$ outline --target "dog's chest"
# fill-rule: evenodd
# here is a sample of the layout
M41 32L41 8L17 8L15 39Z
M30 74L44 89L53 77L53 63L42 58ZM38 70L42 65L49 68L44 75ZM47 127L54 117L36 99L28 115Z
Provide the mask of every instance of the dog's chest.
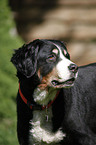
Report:
M30 131L30 136L29 141L30 139L30 145L46 145L44 144L53 145L57 143L55 142L58 142L62 139L63 135L63 134L59 129L56 133L52 133L52 111L51 106L47 111L46 109L42 111L34 111L33 114L33 118L30 123L32 125L32 129Z
M34 111L33 114L33 118L31 122L32 126L32 129L30 131L30 142L31 140L33 145L33 141L36 145L38 144L39 145L41 141L41 143L45 142L43 141L43 137L46 138L47 136L45 135L48 135L51 131L52 133L52 112L50 107L48 110L38 111Z

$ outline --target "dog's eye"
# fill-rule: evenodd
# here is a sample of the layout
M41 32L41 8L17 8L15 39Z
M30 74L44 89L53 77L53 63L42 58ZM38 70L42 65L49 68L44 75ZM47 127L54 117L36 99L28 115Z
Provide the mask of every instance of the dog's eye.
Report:
M56 55L54 54L50 55L49 56L46 60L48 61L46 62L55 62L56 60Z

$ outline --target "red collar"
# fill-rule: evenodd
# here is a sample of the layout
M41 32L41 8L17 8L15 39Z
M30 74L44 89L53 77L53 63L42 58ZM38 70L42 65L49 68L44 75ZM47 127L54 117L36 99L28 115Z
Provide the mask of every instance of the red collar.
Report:
M24 96L21 91L20 86L20 82L19 84L19 93L22 100L23 100L26 105L27 103L27 105L30 109L37 110L43 110L50 107L56 99L59 94L60 90L58 91L54 99L50 102L49 103L47 106L42 106L37 104L33 105L35 104L30 104L32 103L28 101Z

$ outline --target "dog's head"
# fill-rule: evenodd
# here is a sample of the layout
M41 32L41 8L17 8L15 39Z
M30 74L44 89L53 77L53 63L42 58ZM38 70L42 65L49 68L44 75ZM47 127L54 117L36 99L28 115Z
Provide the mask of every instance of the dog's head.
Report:
M48 86L56 88L68 87L73 85L74 81L75 80L77 76L77 72L78 68L71 60L70 62L70 57L64 44L63 43L63 42L55 40L41 40L37 39L30 43L22 46L22 47L15 51L15 53L12 58L11 60L17 69L18 73L19 72L27 78L29 78L36 74L37 74L40 80L40 87L43 88Z

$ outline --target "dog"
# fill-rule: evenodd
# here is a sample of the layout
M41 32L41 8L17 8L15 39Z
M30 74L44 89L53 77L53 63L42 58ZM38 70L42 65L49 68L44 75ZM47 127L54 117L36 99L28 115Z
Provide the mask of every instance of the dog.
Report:
M65 145L96 145L96 63L91 64L84 66L79 67L74 63L70 60L70 56L65 45L62 41L56 40L41 39L37 39L27 44L23 45L22 47L15 51L11 59L11 61L15 66L17 70L17 76L19 80L19 88L17 98L17 131L19 143L21 145Z

